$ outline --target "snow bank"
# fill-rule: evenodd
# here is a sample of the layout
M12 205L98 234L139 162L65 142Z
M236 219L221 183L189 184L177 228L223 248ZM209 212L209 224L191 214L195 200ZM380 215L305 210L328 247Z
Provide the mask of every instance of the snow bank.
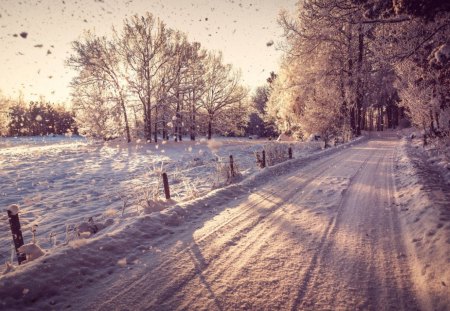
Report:
M59 244L69 242L73 237L97 235L102 233L94 233L88 228L77 235L77 226L92 217L98 224L114 217L133 217L137 215L160 211L176 203L194 199L229 183L220 176L218 168L229 164L229 155L233 155L240 178L244 179L258 171L254 153L262 150L268 141L263 139L253 140L234 138L215 138L211 140L202 139L195 141L146 143L142 141L135 141L131 144L121 141L97 142L78 137L34 137L0 138L0 143L5 147L0 149L0 179L5 181L0 192L0 207L18 203L21 207L21 221L24 241L29 241L31 237L30 229L34 225L39 225L35 238L44 249L51 249ZM321 143L298 143L293 144L294 156L298 157L321 149ZM0 235L0 263L10 259L10 235ZM173 202L164 202L160 174L164 169L168 174ZM0 225L7 225L6 213L0 215Z
M94 234L88 239L79 239L53 249L51 253L18 267L14 270L9 266L10 272L0 278L0 310L2 306L14 309L28 307L36 309L69 308L70 306L64 305L64 294L82 288L86 282L91 283L100 282L115 272L138 269L140 262L139 258L147 253L159 252L152 245L178 230L187 230L192 227L198 217L226 209L228 203L252 192L275 176L279 176L300 167L305 166L312 161L339 151L353 144L361 142L365 138L360 138L355 142L328 149L284 162L271 167L267 167L252 174L247 178L236 184L212 191L200 198L187 202L181 202L161 211L130 218L116 218L113 223L102 229L101 234ZM54 275L64 275L64 287L61 283L62 279ZM86 226L87 230L82 232L91 232L91 226Z
M45 253L37 244L33 243L27 243L29 244L25 244L18 248L18 251L26 255L26 260L21 263L25 264L37 259L38 258L44 255Z
M424 185L424 178L429 180L430 176L423 176L428 173L417 166L421 163L412 160L408 154L411 148L410 141L403 139L401 148L398 152L396 161L397 165L395 169L397 191L396 192L396 201L400 210L399 214L405 232L407 249L411 255L411 271L418 287L417 291L424 305L430 310L445 310L450 304L450 269L448 269L450 261L450 226L449 193L445 193L437 185L443 181L436 180L434 185Z

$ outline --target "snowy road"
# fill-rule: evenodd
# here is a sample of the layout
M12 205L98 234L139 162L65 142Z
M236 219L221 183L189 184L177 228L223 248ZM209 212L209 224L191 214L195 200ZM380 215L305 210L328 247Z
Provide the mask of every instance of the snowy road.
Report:
M393 158L399 140L373 140L347 149L330 157L322 158L290 174L274 180L263 187L228 203L213 214L200 215L185 227L176 229L171 236L151 245L149 252L143 252L138 264L110 275L95 284L91 284L72 294L84 300L67 297L79 309L118 310L174 310L178 309L229 310L298 310L414 310L419 308L408 271L408 257L405 253L396 207L393 201Z

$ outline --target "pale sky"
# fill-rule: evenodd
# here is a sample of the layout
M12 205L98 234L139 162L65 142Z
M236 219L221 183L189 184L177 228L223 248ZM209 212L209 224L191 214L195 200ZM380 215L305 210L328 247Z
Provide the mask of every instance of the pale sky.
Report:
M280 9L294 10L296 0L217 0L213 1L197 0L130 0L126 1L112 0L0 0L0 89L3 94L16 98L21 89L27 100L37 100L39 95L44 95L47 100L61 102L70 100L70 92L69 83L74 73L63 64L71 52L71 42L79 37L85 29L95 29L97 34L110 34L112 25L120 29L124 19L137 13L142 14L147 11L161 18L169 27L185 32L191 41L199 41L203 47L212 50L222 50L226 62L241 70L244 82L253 89L263 84L271 71L277 71L281 52L276 49L277 42L281 40L282 31L276 21ZM276 43L270 47L266 45L270 40ZM22 31L28 34L26 38L21 38Z

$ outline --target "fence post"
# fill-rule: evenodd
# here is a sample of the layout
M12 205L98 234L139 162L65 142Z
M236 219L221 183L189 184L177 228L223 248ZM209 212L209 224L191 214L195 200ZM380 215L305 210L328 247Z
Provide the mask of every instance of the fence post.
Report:
M230 160L230 167L231 177L235 177L234 165L233 156L231 155L229 156Z
M266 166L266 157L265 150L263 150L262 153L262 168L265 168Z
M288 149L289 159L292 159L292 147L289 147Z
M169 200L170 198L170 192L168 180L167 174L164 172L163 174L162 172L163 183L165 195L166 199Z
M8 216L14 244L16 252L18 263L19 265L24 261L26 260L26 255L19 252L18 249L23 245L24 245L22 233L19 218L19 208L17 205L13 205L8 208L7 212Z

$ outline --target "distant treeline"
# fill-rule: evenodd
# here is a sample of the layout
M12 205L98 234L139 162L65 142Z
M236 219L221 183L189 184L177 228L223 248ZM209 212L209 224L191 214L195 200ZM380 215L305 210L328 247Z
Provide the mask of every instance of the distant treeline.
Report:
M46 102L31 102L27 104L23 102L12 102L10 101L3 111L3 123L0 127L0 134L4 136L26 136L49 135L61 135L69 133L77 134L77 128L75 124L74 114L62 105L56 105Z

